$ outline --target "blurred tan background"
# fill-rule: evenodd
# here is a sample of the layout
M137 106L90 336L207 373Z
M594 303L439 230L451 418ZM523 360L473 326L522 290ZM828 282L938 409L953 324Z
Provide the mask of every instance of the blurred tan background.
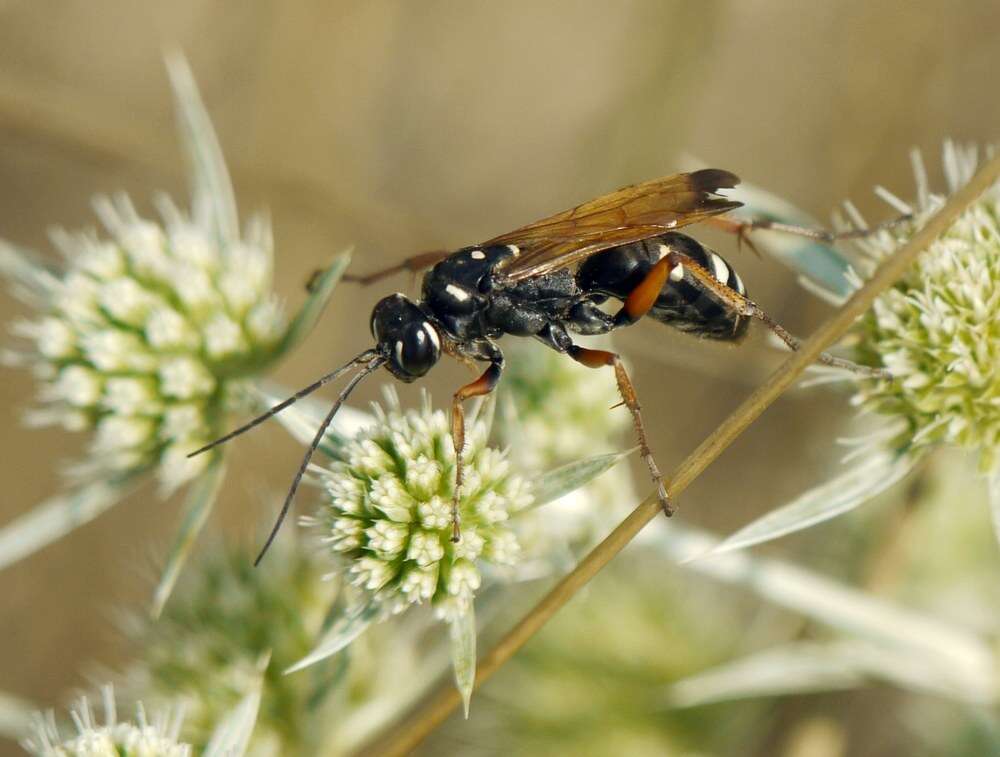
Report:
M371 270L416 251L475 242L624 184L680 170L691 155L786 196L823 219L835 203L849 196L873 219L889 215L869 191L875 182L910 197L909 148L922 147L937 178L937 157L943 137L986 142L997 138L1000 7L996 2L658 2L285 2L145 2L0 0L0 236L48 252L45 227L94 225L88 199L93 193L127 189L143 209L155 189L186 193L162 51L178 47L189 57L232 169L242 212L269 207L277 232L277 286L291 307L299 302L307 275L337 250L354 244L356 270ZM156 566L178 517L177 507L140 494L74 535L0 575L0 688L52 705L82 681L88 660L114 664L126 655L109 619L113 607L146 602ZM846 403L829 394L798 393L779 402L685 494L683 518L716 528L730 528L803 488L829 465ZM633 362L661 466L668 470L749 392L774 360L759 334L738 351L702 344L644 323L619 344ZM59 489L59 463L78 450L78 438L21 428L19 416L34 391L28 375L3 371L0 519L5 522ZM269 513L261 500L285 487L301 451L274 425L243 440L214 525L248 536ZM313 337L277 374L288 386L300 385L368 344L367 310L387 289L342 287ZM738 266L753 297L794 331L805 334L822 320L826 308L806 298L789 273L710 234L702 236ZM425 383L441 401L466 377L461 366L442 364ZM4 293L0 315L8 323L20 307ZM374 383L358 391L362 401L377 396Z

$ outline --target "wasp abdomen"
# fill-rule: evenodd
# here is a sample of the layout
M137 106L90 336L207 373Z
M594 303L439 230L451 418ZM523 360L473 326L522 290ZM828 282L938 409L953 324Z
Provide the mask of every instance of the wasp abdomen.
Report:
M745 295L745 288L739 276L722 257L687 235L671 232L639 242L610 249L590 257L577 270L577 284L585 291L624 300L642 281L656 263L669 253L678 253L709 273L713 278L740 295ZM688 270L679 264L670 274L648 316L658 321L697 335L722 340L737 340L745 334L749 322L716 294L698 283Z

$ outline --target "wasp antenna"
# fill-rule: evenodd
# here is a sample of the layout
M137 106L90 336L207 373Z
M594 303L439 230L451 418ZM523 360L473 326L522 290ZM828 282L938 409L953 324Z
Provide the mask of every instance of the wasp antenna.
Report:
M244 425L206 445L188 454L188 458L194 457L228 441L248 431L299 400L315 391L357 365L373 359L377 354L375 350L366 350L341 367L321 378L312 384L298 391L293 395Z
M319 427L315 436L294 478L275 523L266 541L254 562L254 566L258 565L270 547L280 528L289 510L297 489L313 455L324 437L327 429L343 404L356 386L369 375L380 367L385 361L384 357L377 355L369 359L363 370L354 376L342 390L336 401Z

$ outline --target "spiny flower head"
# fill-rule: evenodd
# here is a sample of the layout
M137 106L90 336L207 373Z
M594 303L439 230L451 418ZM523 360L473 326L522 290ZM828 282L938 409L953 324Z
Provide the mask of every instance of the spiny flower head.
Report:
M236 225L235 208L223 161L187 70L173 70L182 118L201 129L188 143L194 165L212 167L196 169L193 211L185 214L166 198L159 198L160 223L141 217L126 197L99 198L94 205L106 233L54 231L51 238L65 260L61 266L44 265L34 257L0 241L0 270L12 280L14 290L36 313L14 325L14 332L31 343L31 349L7 355L11 361L31 368L40 381L39 406L28 414L29 423L92 431L89 460L77 468L83 476L113 475L154 468L166 491L188 481L208 463L209 455L188 460L185 454L218 436L226 413L244 395L245 382L273 359L286 330L283 313L271 291L272 241L268 222L256 218L241 235Z
M310 550L301 549L285 539L277 541L265 569L254 569L250 551L233 545L215 545L189 569L158 621L143 613L126 618L126 630L134 640L141 656L126 674L128 691L154 705L182 702L185 714L182 736L201 749L217 725L260 676L260 661L265 658L261 704L250 747L251 754L310 753L319 734L311 716L319 712L327 674L332 675L333 660L324 663L323 675L284 675L283 671L310 651L337 592L337 583L322 580L325 564Z
M328 467L316 469L328 495L316 518L309 520L344 566L348 579L378 601L388 612L398 612L412 604L430 601L439 617L449 619L464 614L481 582L479 562L503 566L515 564L521 548L510 520L532 504L527 482L511 472L505 453L485 445L490 424L478 418L467 424L464 480L459 502L461 541L452 543L451 506L455 475L455 457L446 413L433 410L426 395L422 409L401 411L396 395L389 391L385 409L374 405L376 422L338 450L337 457Z
M882 294L856 327L857 352L861 361L887 367L896 380L861 380L855 401L863 407L903 421L903 432L897 439L898 446L914 452L940 442L978 451L982 471L996 470L1000 445L1000 184L995 184L965 211L959 219L925 251L897 284ZM946 196L931 193L919 154L913 154L918 188L916 203L908 204L880 189L882 196L901 212L913 214L913 223L859 242L864 258L859 267L863 274L892 254L945 203ZM947 142L944 148L944 171L950 194L969 181L977 167L976 151Z
M105 714L104 724L99 724L87 699L83 697L71 714L78 733L70 738L61 736L51 712L38 718L34 735L23 742L25 750L40 757L191 757L191 746L178 741L179 719L156 718L150 723L141 704L137 705L135 722L119 722L117 718L114 696L109 686L101 692Z

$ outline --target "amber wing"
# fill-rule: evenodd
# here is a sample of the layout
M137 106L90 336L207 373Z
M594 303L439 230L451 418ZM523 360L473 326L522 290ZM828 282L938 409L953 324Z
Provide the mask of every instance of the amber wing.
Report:
M490 240L482 245L516 245L519 249L518 256L506 260L499 272L511 282L546 274L575 264L596 253L609 248L642 240L739 207L741 203L717 195L717 190L736 186L740 181L734 174L720 169L705 169L694 172L678 174L626 187Z

